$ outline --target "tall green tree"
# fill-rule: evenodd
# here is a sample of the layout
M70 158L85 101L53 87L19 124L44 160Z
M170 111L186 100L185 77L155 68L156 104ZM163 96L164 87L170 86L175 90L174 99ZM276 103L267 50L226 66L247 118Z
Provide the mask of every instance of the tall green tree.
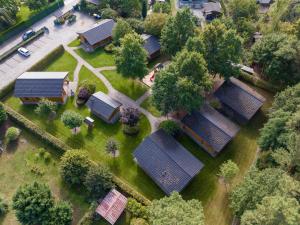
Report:
M300 80L300 56L299 58L300 50L300 42L294 37L286 34L280 33L272 33L264 36L260 41L256 42L252 48L252 56L253 62L257 63L261 67L263 75L268 79L274 82L281 84L297 84Z
M17 0L0 0L0 31L4 29L9 26L13 25L16 21L16 17L18 10L18 4L19 4Z
M184 47L188 39L189 38L195 35L195 29L196 27L194 18L189 8L185 8L179 11L178 11L175 17L170 17L167 21L162 31L161 38L162 51L163 51L168 54L173 55L174 55Z
M62 201L57 203L56 203L54 207L50 209L51 216L51 220L46 224L49 225L59 225L57 224L64 225L71 225L72 221L72 215L73 213L71 205L69 203Z
M49 4L48 1L49 0L26 0L25 3L31 11L32 10L39 10Z
M78 113L74 111L68 110L63 113L61 117L61 121L65 124L64 125L70 129L74 129L74 133L76 133L77 130L76 129L82 125L83 121L83 120L82 116Z
M161 13L151 13L151 14L147 16L144 22L145 32L149 34L151 34L158 37L161 35L161 32L167 20L168 16L167 14Z
M228 5L228 9L229 13L232 18L234 22L238 22L241 19L250 19L248 20L254 19L254 20L258 18L258 5L256 1L257 0L229 0Z
M122 75L135 78L143 78L147 73L147 53L145 49L144 49L142 45L143 41L139 35L132 33L133 34L128 34L122 39L121 40L121 45L117 52L116 57L116 61L117 71L121 73Z
M239 72L237 67L233 66L233 63L236 64L240 62L242 54L242 40L236 32L235 30L226 28L225 24L224 24L219 20L215 20L206 26L202 34L202 38L205 48L204 57L207 63L209 72L214 75L218 74L228 80L231 76L238 76Z
M298 225L300 220L300 205L298 201L294 198L282 196L271 196L269 197L265 197L260 204L258 204L256 209L247 211L244 213L241 219L241 225Z
M195 199L187 201L183 200L181 196L176 191L168 197L161 198L160 200L156 200L152 201L151 205L148 207L149 219L150 224L157 225L171 225L181 223L179 224L199 225L203 225L205 224L204 220L204 216L203 209L201 202Z
M147 0L142 0L142 12L141 13L143 18L146 18L147 16L148 7L147 9L148 5Z
M50 212L54 205L54 199L48 186L46 185L35 182L32 184L28 184L20 186L13 197L13 202L12 206L15 211L18 221L23 224L33 225L40 224L45 224L45 221L49 221L51 214Z
M120 44L120 41L125 35L133 32L133 30L129 24L124 20L123 19L119 19L114 27L112 32L113 42L118 45Z

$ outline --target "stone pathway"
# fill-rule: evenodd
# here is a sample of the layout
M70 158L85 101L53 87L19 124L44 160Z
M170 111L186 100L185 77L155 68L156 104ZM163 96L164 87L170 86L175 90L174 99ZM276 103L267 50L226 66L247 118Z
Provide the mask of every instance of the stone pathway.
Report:
M73 48L66 46L64 46L65 50L71 54L78 62L78 64L75 70L74 75L74 84L78 85L78 76L80 69L80 67L84 65L88 69L94 73L104 84L107 87L109 96L120 101L123 105L124 106L129 107L133 107L139 109L148 119L151 125L152 132L158 129L159 124L165 119L164 117L160 117L160 118L154 116L148 111L141 107L140 106L140 105L147 97L151 95L151 90L149 90L142 96L136 101L133 100L127 96L113 88L111 84L101 72L101 71L106 70L113 70L115 69L114 65L113 67L107 67L95 68L82 58L75 52Z

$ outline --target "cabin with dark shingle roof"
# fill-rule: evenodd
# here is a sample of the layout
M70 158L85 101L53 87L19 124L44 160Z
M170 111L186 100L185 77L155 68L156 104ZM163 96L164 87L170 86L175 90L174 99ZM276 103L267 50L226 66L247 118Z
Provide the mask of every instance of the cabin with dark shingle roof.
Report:
M186 115L182 120L183 127L183 131L210 154L210 155L215 156L220 153L225 146L233 139L238 132L240 128L234 123L225 117L220 113L207 104L204 104L199 111L195 111L190 114Z
M222 8L220 3L218 2L206 2L208 3L203 3L203 7L201 11L203 12L203 15L207 21L211 21L216 18L220 17L222 14Z
M112 31L115 25L115 21L112 19L105 19L95 24L93 27L83 31L79 32L78 33L80 39L82 44L88 45L90 48L95 49L98 47L104 46L112 41Z
M242 82L235 78L231 77L228 81L224 81L222 85L215 91L214 95L220 102L222 106L222 111L229 117L235 120L241 124L246 124L256 113L262 106L266 99L254 90Z
M160 55L160 52L161 46L158 38L152 35L146 34L142 34L141 36L144 41L144 42L143 46L145 50L146 50L148 55L147 56L149 60L152 60Z
M95 115L106 122L111 124L116 122L119 120L120 116L120 108L122 104L119 102L113 99L107 95L102 92L97 92L92 95L89 99L86 104L93 114Z
M158 130L147 137L144 140L136 149L133 154L134 157L138 164L153 180L168 196L174 191L179 192L184 189L189 182L200 172L204 165L189 152L179 143L171 136L166 133L162 130Z
M68 72L25 72L16 79L15 87L14 92L14 96L20 98L24 104L37 104L41 99L45 98L57 103L61 104L65 103L68 95L69 89L69 81L67 80Z

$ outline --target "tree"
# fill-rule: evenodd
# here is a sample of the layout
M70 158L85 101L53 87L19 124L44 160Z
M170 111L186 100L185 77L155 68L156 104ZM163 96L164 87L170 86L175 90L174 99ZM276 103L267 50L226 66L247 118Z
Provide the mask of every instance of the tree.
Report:
M62 178L68 185L72 186L81 185L85 180L86 175L89 169L91 163L90 162L87 155L84 151L78 150L74 150L70 151L67 151L63 156L61 160L60 169L60 173Z
M184 9L177 12L175 17L170 17L167 21L161 33L161 43L162 51L168 54L174 55L184 47L186 43L189 38L195 35L195 30L196 26L195 25L194 18L189 8L184 8Z
M118 149L119 151L119 146L117 142L118 141L116 141L113 139L109 139L106 144L105 148L107 153L112 155L115 158L117 155Z
M16 216L19 222L23 224L33 225L40 224L45 224L45 221L49 221L50 213L51 208L54 206L54 199L48 186L46 185L35 182L33 183L20 186L13 197L13 202L12 206L16 213Z
M3 104L0 103L0 125L5 121L7 120L7 115L5 110Z
M8 203L7 205L1 197L0 198L0 217L4 215L8 212Z
M222 76L226 79L228 79L232 76L237 76L240 70L232 64L235 63L236 65L240 61L242 53L242 40L237 34L235 30L226 28L226 26L218 20L214 20L213 22L205 26L204 30L202 34L202 38L205 48L204 57L207 63L208 70L211 74L216 75L218 74Z
M31 11L32 10L39 10L47 5L48 5L48 1L46 0L26 0L25 3Z
M101 10L101 15L103 19L112 19L116 20L118 17L119 16L117 11L112 9L108 7L109 8L105 8Z
M63 113L61 117L61 121L65 124L64 125L70 129L74 129L74 130L76 134L76 128L81 126L83 122L83 119L81 115L80 114L70 110L68 110Z
M171 225L181 223L179 224L200 225L204 225L204 215L202 205L199 201L195 199L187 201L183 200L181 196L178 193L174 192L170 195L172 196L162 198L158 200L153 200L151 205L148 206L149 220L150 224L157 225Z
M229 160L225 162L220 166L219 176L223 178L225 182L225 183L229 183L237 174L239 171L239 166L238 168L237 164L230 160Z
M146 18L148 9L147 8L147 3L148 5L147 0L142 0L142 12L141 13L143 18Z
M152 10L155 13L164 13L169 14L171 11L171 7L170 3L166 2L157 2L153 5Z
M196 36L194 37L190 37L187 42L185 48L186 46L186 49L190 52L197 52L203 55L204 55L205 49L205 48L202 38L200 36Z
M164 26L168 18L168 15L163 13L153 13L149 15L148 15L145 20L144 22L145 32L149 34L151 34L158 37L161 36L161 33Z
M141 6L142 8L141 1L139 0L120 0L118 5L120 6L120 9L122 13L123 13L125 17L140 17L141 13Z
M243 215L246 210L251 210L255 209L257 204L260 204L264 197L273 195L277 194L282 195L289 196L293 197L294 194L299 187L299 183L298 183L279 169L268 168L261 171L256 170L258 169L253 169L248 172L244 178L243 182L236 187L235 187L230 196L230 206L233 210L234 214L239 217Z
M19 138L20 134L21 133L19 129L15 127L11 127L7 129L5 136L6 137L8 142L15 141Z
M114 44L118 45L120 44L120 40L127 34L132 33L133 31L131 27L125 20L121 19L119 20L118 20L114 28L113 27L112 35L114 42Z
M133 77L134 78L143 78L147 73L147 53L145 49L143 48L142 44L142 40L140 36L136 34L132 33L134 34L127 34L121 41L121 46L118 50L116 56L116 61L117 71L121 73L125 76Z
M19 3L15 0L0 0L0 31L8 27L13 25L16 21L16 16L19 9L18 8Z
M131 127L133 127L137 125L139 121L140 117L140 113L138 109L136 108L129 107L127 108L123 108L121 111L121 118L120 118L122 123L127 125Z
M103 167L98 165L94 165L89 168L84 183L89 195L93 198L96 199L102 198L110 189L114 188L113 177L112 173L105 167Z
M51 215L51 219L47 225L58 225L56 224L65 225L71 225L72 221L72 215L73 213L71 205L69 203L62 201L57 203L56 204L50 211Z
M271 196L269 197L265 197L260 204L258 204L256 209L247 211L244 213L241 219L241 225L256 225L260 224L267 225L295 225L299 224L300 218L300 206L297 200L293 198L282 196Z
M300 50L300 44L298 40L294 37L286 34L280 33L272 33L264 36L257 42L253 45L252 50L252 58L253 62L258 64L262 70L263 75L265 75L267 79L280 84L297 84L300 80L300 56L299 58Z
M167 134L174 136L178 134L180 131L180 127L178 123L176 121L172 120L166 120L162 122L161 122L159 126L159 128L164 130Z
M57 110L57 103L54 102L47 99L42 99L38 104L38 105L35 110L36 113L42 116L49 116L49 115Z
M144 21L139 19L133 18L127 18L126 21L133 29L137 34L143 34L144 32Z
M230 14L232 18L235 23L239 21L241 19L252 19L254 20L258 18L258 5L256 1L254 0L230 0L228 3L229 14Z

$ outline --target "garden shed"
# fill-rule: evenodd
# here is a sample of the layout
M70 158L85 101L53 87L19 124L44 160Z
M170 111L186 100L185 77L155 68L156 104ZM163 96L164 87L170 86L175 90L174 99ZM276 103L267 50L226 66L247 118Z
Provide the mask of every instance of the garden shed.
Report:
M159 56L160 55L160 51L161 47L158 38L155 37L155 36L147 34L141 34L142 38L144 41L143 48L147 51L148 55L147 56L149 60L151 60Z
M119 102L113 99L107 95L102 92L97 92L92 95L89 99L86 104L89 109L90 109L92 113L103 120L108 123L114 123L118 121L120 117L120 108L122 104Z
M241 124L246 124L256 113L262 106L265 102L265 98L254 90L242 82L235 78L232 77L228 80L223 82L223 84L216 90L214 94L219 100L222 106L222 111L229 117L235 120Z
M210 105L205 104L199 111L195 111L190 114L186 115L182 120L183 127L183 131L189 136L198 144L207 151L210 155L215 156L220 153L225 146L232 140L239 131L239 127L216 110L209 106Z
M190 153L179 143L171 136L162 130L158 130L147 137L136 149L133 154L135 159L138 164L153 180L168 196L174 191L179 192L200 172L204 165Z

